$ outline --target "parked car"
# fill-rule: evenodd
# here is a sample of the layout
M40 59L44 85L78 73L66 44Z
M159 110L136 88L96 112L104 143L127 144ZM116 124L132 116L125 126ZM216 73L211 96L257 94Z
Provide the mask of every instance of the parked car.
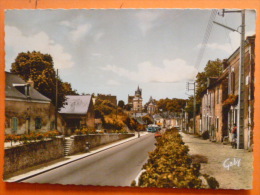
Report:
M157 138L162 136L161 132L157 131L154 135L156 139Z
M147 128L147 132L151 132L154 133L158 130L154 127L151 126Z
M105 131L103 130L96 130L97 133L103 134Z
M161 130L161 127L157 126L159 125L152 124L150 125L148 125L147 130L147 132L151 132L154 133Z

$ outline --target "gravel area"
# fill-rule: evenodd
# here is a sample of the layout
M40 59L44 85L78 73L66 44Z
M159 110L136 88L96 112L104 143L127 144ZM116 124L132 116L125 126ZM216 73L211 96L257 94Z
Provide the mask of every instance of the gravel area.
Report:
M181 132L181 134L186 145L188 145L190 150L189 153L191 155L200 155L204 156L208 159L208 163L201 163L201 173L207 174L216 178L220 185L220 189L252 189L253 185L253 152L248 152L247 150L239 149L234 149L229 145L224 145L220 143L214 143L207 140L203 140L193 135L185 134Z

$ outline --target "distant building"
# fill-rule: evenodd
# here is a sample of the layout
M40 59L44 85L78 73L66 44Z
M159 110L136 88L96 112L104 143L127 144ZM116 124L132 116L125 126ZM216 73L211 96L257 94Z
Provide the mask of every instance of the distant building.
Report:
M5 134L18 134L18 135L31 133L32 132L43 132L51 130L54 130L55 112L55 107L51 104L51 100L43 95L35 89L33 81L26 82L17 75L12 73L6 72L6 82L5 91L6 95L5 102ZM58 117L58 125L57 130L64 134L65 123L59 114Z
M139 88L139 85L136 91L135 90L135 95L133 99L133 111L136 112L142 112L143 107L142 106L142 100L143 102L142 95L142 89Z
M155 100L151 97L153 96L151 96L148 103L147 108L148 115L149 114L153 115L153 114L157 113L158 109L158 107Z
M128 95L128 104L132 106L133 106L133 100L135 96L132 96Z
M97 94L97 99L106 100L110 101L112 103L117 106L117 96L116 96L109 94L105 95L107 94Z
M66 101L64 105L60 110L59 112L63 117L66 122L67 126L67 127L70 131L70 133L73 133L76 129L89 128L93 128L95 127L94 108L91 95L69 95L67 96L66 97Z

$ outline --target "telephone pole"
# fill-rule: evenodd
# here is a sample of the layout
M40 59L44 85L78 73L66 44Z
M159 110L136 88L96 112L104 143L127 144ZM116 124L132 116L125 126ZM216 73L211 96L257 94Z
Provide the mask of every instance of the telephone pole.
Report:
M187 82L187 90L189 91L191 91L189 90L194 91L194 96L193 100L194 98L193 105L193 134L197 133L196 132L196 83L195 81L193 82ZM194 87L190 88L190 85Z
M239 71L239 75L238 104L238 115L237 134L237 149L243 149L244 147L244 98L245 78L244 74L245 68L244 69L245 64L245 10L232 10L228 11L223 9L222 16L224 17L225 12L226 13L241 13L241 26L240 24L241 31L240 32L237 30L224 25L219 23L215 22L214 23L223 27L229 30L240 33L241 35L240 46L240 58Z
M58 127L57 123L57 119L58 115L57 117L58 113L58 68L56 72L56 78L55 76L56 80L56 84L55 95L55 130L57 130L57 125Z

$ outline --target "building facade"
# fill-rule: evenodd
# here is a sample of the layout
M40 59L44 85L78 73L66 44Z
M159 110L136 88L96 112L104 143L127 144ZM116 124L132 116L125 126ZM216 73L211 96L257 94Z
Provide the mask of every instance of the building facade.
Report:
M158 107L155 100L151 97L153 96L151 96L148 103L147 108L147 110L148 114L152 115L158 112Z
M97 99L103 100L107 100L114 104L116 107L117 105L117 96L116 96L109 94L105 95L107 94L97 94Z
M210 139L221 143L224 139L232 140L232 129L238 125L239 111L239 89L240 85L239 78L240 70L239 72L240 58L240 48L238 48L229 58L223 61L223 73L219 78L209 79L208 87L203 93L201 110L202 118L202 132L209 131ZM255 53L254 49L255 45L255 36L249 36L245 42L245 52L244 85L240 87L244 90L243 108L244 119L243 124L244 128L239 130L238 134L240 134L240 140L238 144L242 145L244 149L251 149L253 142L253 132L254 124L253 120L254 106L254 81L255 59Z
M6 72L6 85L5 90L6 94L5 103L5 134L15 134L19 135L24 134L28 134L34 132L45 132L50 130L54 130L55 126L55 107L51 104L51 100L40 93L34 89L32 80L29 84L23 80L17 75L12 73ZM57 120L57 130L64 134L65 128L65 123L59 114Z
M143 99L142 98L142 89L139 88L139 85L136 91L135 90L135 95L133 99L133 112L142 112L143 108L142 103Z
M63 117L66 123L68 131L67 133L69 134L74 133L75 129L92 128L92 130L95 126L94 108L91 95L69 95L67 96L66 97L66 102L65 102L63 107L61 108L59 112Z

